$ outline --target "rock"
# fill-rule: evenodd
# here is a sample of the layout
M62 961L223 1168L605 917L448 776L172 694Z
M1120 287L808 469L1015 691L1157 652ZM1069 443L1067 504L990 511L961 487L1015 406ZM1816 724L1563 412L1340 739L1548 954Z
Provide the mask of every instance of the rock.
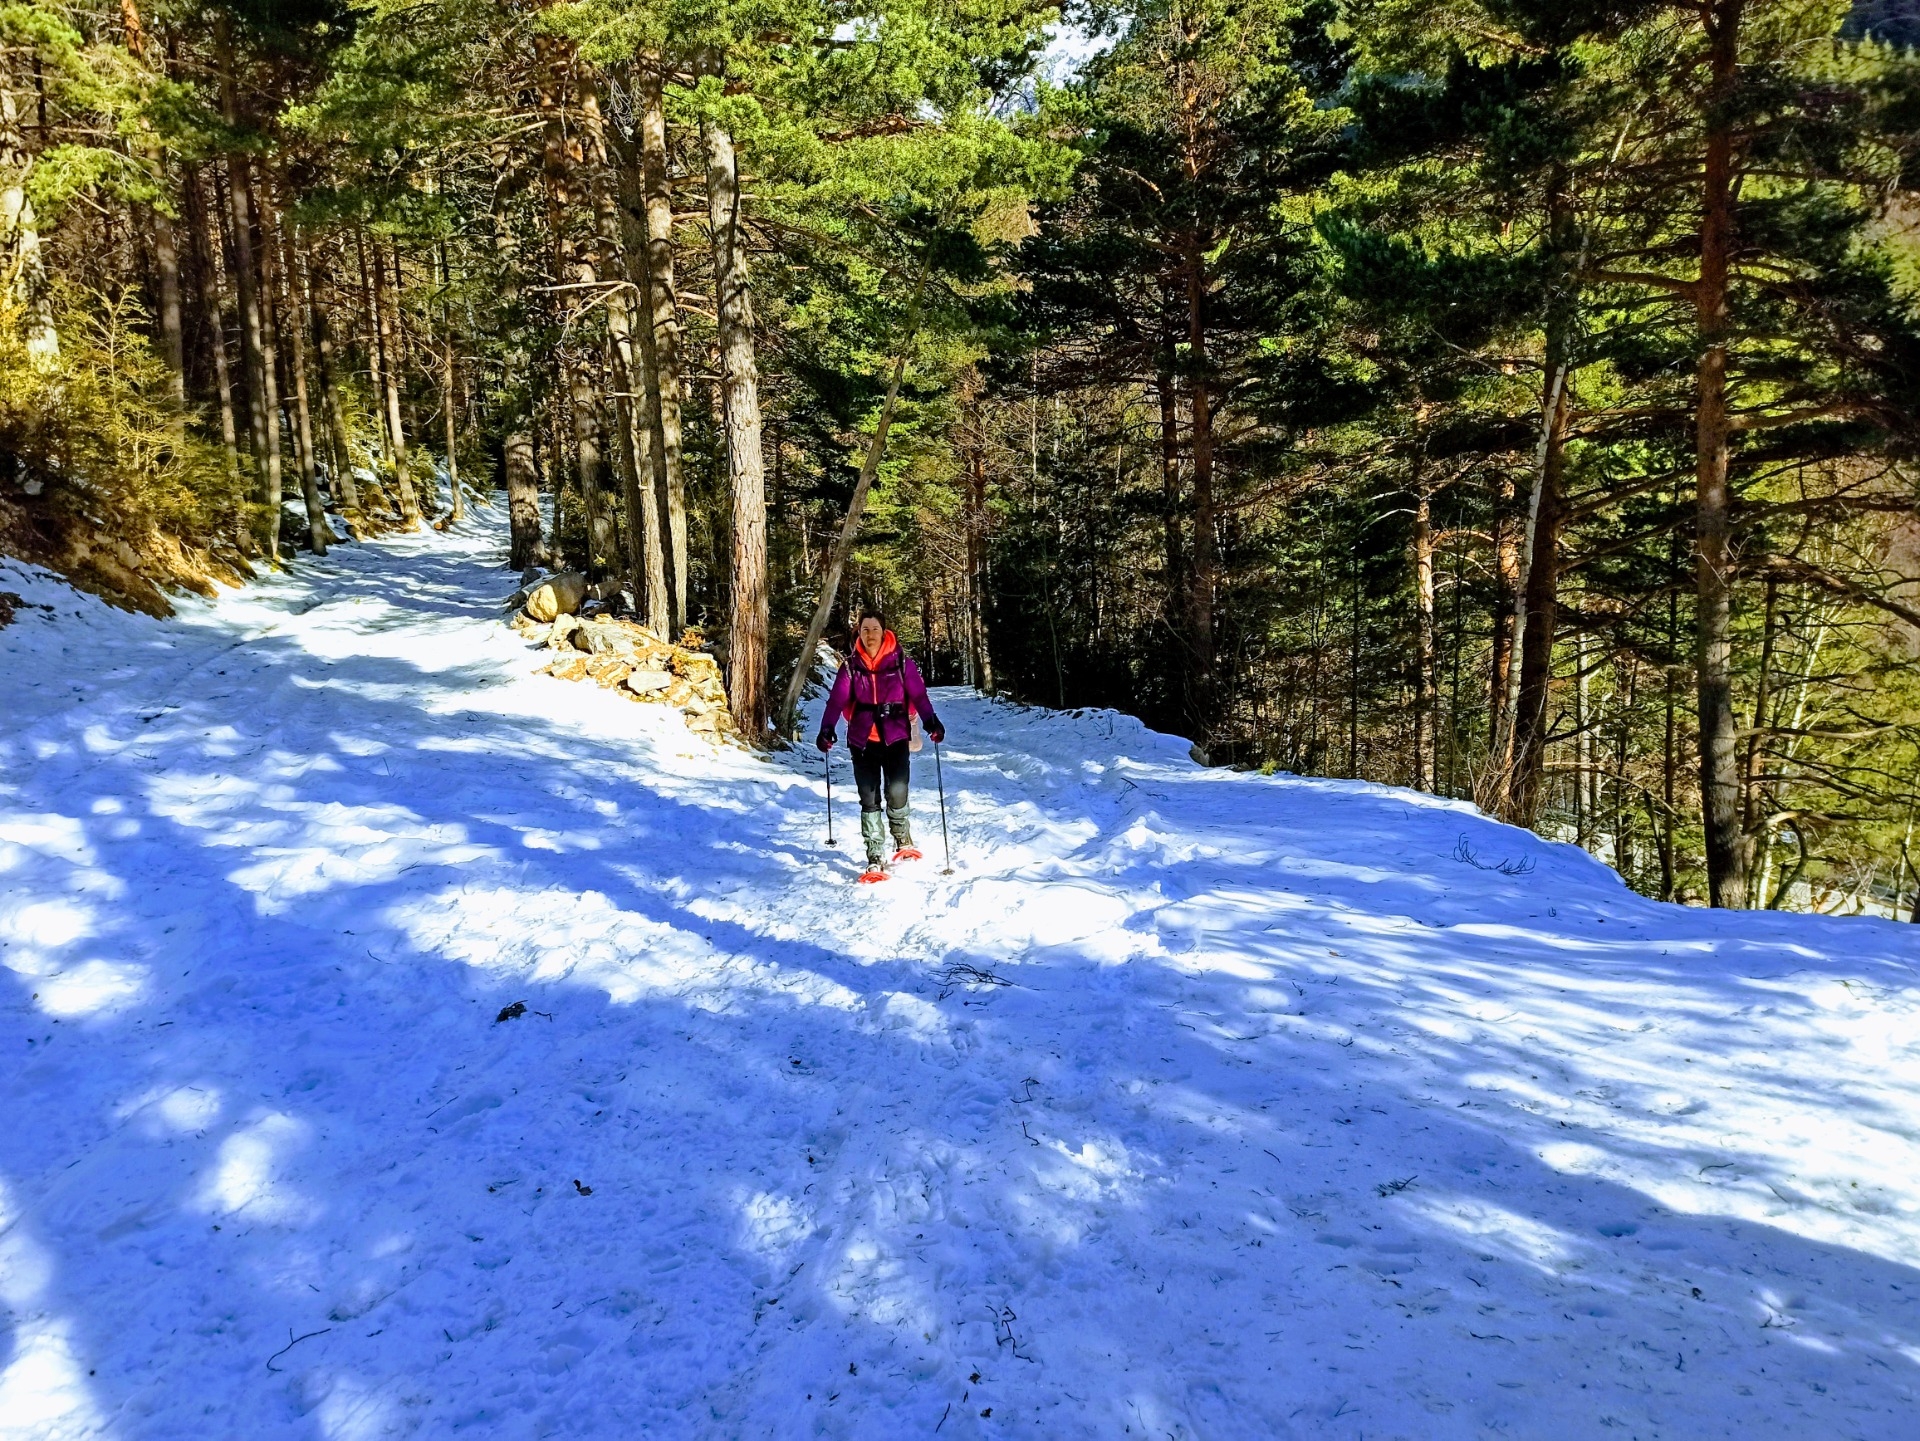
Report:
M603 655L590 657L587 662L587 674L601 686L610 689L619 687L631 672L631 667L628 662L616 656Z
M513 616L509 623L511 627L524 638L536 644L544 644L548 637L550 628L535 621L523 611Z
M716 683L720 683L721 677L718 663L713 656L702 652L682 650L675 650L673 657L672 667L676 674L693 681L709 677Z
M558 650L571 648L574 644L574 638L581 625L575 616L568 614L562 614L555 619L547 636L546 643L550 648Z
M545 668L545 673L566 680L577 681L587 677L587 657L577 654L573 654L553 662Z
M687 723L690 730L699 733L717 733L719 729L718 717L714 713L709 712L689 716Z
M523 588L530 589L540 581L543 575L542 569L537 566L529 566L522 573L520 579Z
M526 604L527 612L536 620L550 622L560 615L576 613L587 597L587 587L584 577L572 572L565 572L551 577L533 589L529 595Z
M690 717L704 717L714 713L715 708L711 702L698 695L694 694L680 704L680 709Z
M673 683L673 677L668 671L651 669L636 669L629 674L625 683L629 690L638 695L649 695L666 690Z

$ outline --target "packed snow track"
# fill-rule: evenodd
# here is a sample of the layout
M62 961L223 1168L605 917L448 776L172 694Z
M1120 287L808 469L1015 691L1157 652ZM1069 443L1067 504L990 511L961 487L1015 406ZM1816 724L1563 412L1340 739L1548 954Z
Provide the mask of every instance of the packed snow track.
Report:
M487 515L460 531L350 547L164 623L120 614L9 562L0 585L26 600L0 646L0 1438L506 1437L1911 1438L1920 1434L1920 927L1706 912L1645 902L1581 852L1487 822L1465 805L1373 786L1204 771L1176 741L1113 714L1057 715L940 691L955 874L944 877L929 753L915 776L923 864L884 886L854 886L846 751L835 752L843 846L826 849L820 756L757 757L696 740L670 712L532 673L541 658L500 623L501 527Z

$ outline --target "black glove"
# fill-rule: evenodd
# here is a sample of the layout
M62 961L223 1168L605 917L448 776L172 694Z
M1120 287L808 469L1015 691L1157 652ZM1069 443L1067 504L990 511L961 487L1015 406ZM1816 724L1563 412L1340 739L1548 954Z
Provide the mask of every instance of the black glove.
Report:
M829 732L822 732L816 736L816 744L819 750L823 753L829 752L835 743L835 736Z
M946 733L943 726L935 722L927 726L927 735L937 744L943 743Z

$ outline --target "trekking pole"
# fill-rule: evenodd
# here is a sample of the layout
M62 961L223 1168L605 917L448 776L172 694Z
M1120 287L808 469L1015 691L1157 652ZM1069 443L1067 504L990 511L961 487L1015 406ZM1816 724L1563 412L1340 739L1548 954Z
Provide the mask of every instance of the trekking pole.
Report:
M825 773L826 791L827 827L826 845L830 847L838 846L833 834L833 818L831 792L831 749L823 753L823 766Z
M946 859L946 864L942 874L951 875L953 871L944 792L944 785L940 754L940 742L936 740L934 744L936 759L936 775L939 794L943 841Z

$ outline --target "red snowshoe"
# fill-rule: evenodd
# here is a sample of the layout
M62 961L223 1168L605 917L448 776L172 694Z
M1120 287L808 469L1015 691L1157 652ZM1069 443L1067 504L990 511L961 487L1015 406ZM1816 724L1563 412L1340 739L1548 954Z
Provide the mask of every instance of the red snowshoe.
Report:
M923 859L923 854L918 848L908 845L897 849L892 859L896 863L904 861L917 861Z
M871 884L885 881L889 878L886 871L880 866L874 865L866 868L857 879L859 884Z

